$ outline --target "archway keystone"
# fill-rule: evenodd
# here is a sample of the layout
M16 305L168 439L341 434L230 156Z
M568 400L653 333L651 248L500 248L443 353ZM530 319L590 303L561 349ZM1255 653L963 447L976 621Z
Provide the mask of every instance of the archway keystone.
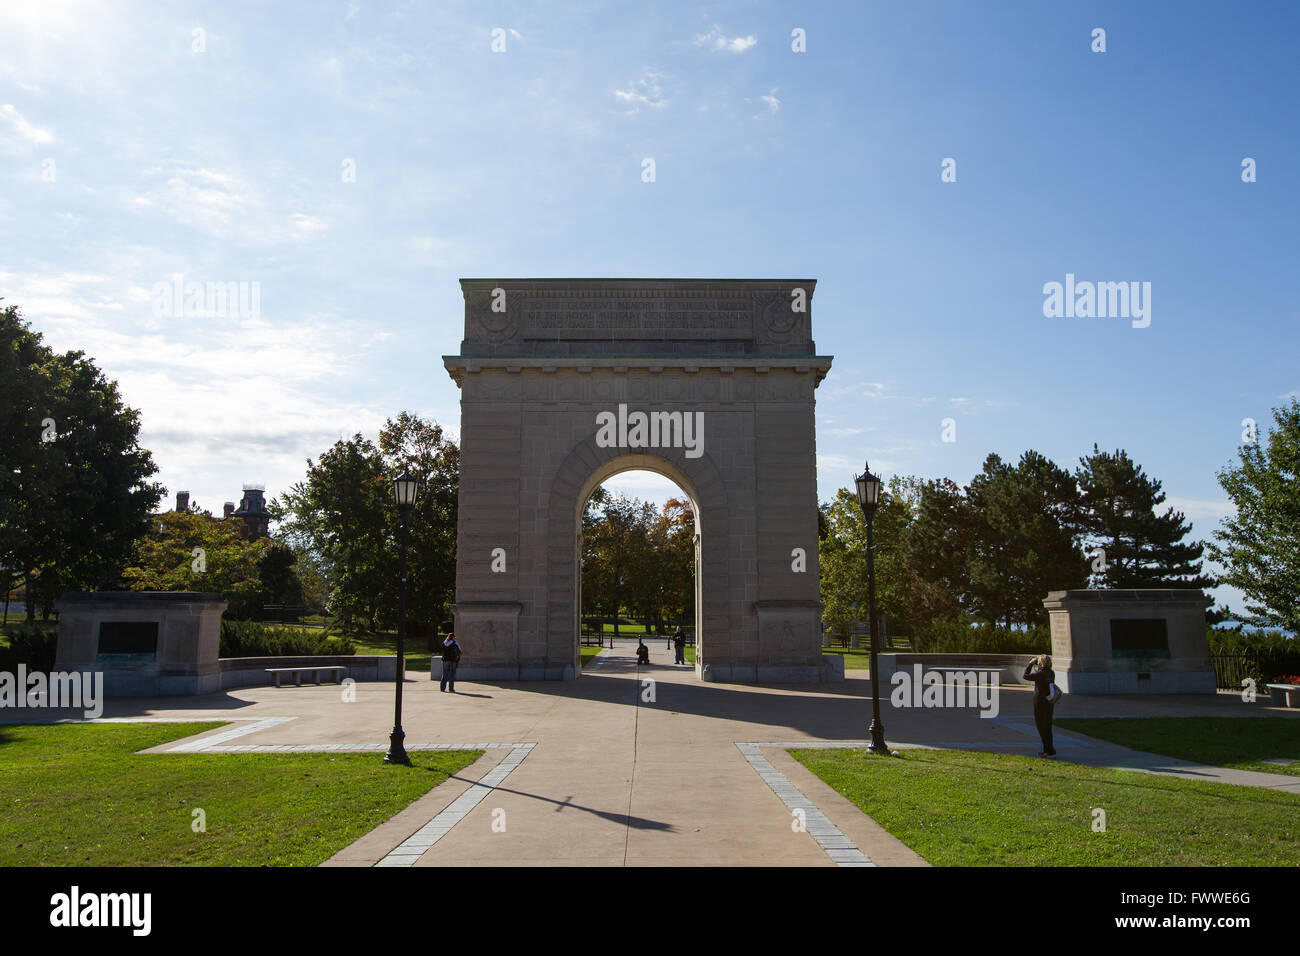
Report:
M459 355L444 356L444 365L462 390L461 457L455 623L464 651L460 674L469 679L568 679L578 675L579 512L596 483L622 470L641 468L660 472L680 484L697 508L697 672L705 680L741 682L821 681L843 675L822 656L817 554L817 509L814 392L831 366L831 357L817 355L810 331L814 280L690 279L464 279L465 335ZM807 556L796 571L790 556L797 547Z

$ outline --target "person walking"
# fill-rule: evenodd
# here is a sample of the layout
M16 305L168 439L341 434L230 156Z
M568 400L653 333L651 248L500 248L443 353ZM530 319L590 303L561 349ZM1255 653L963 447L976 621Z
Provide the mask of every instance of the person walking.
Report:
M440 683L440 692L449 690L455 694L455 679L457 667L462 655L462 650L453 633L449 633L444 641L442 649L442 675Z
M684 647L685 649L686 639L681 627L679 625L673 635L672 641L675 651L675 664L685 664Z
M1033 712L1036 726L1040 735L1043 748L1038 757L1054 757L1056 753L1053 741L1052 725L1054 705L1059 693L1054 684L1055 677L1049 655L1043 654L1031 659L1024 672L1023 679L1034 683Z

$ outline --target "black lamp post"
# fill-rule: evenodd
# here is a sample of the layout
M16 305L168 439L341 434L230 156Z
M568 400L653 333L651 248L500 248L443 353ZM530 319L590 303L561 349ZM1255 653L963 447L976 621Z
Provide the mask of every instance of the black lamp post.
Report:
M390 749L383 760L387 763L411 765L403 744L405 735L401 725L404 672L404 645L406 614L407 554L409 518L419 490L419 480L404 472L394 480L394 497L401 515L399 615L397 635L397 664L395 684L395 711L394 726L390 736Z
M869 464L864 464L864 473L855 478L858 500L867 524L867 541L870 635L870 669L872 688L872 722L870 728L871 740L867 748L868 752L886 755L890 753L885 742L883 724L880 717L879 672L877 663L878 645L878 633L874 575L874 516L877 509L882 482L880 478L870 473Z

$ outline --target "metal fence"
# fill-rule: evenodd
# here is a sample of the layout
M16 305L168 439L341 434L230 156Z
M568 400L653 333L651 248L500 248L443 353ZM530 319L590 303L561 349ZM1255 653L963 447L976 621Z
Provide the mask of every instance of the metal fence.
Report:
M1216 686L1220 689L1240 691L1246 678L1253 678L1257 683L1256 691L1262 693L1264 684L1276 681L1280 676L1300 674L1300 651L1247 648L1242 650L1212 653L1210 657L1216 676Z
M322 626L321 622L313 622L303 621L307 617L318 617L322 615L322 611L303 605L269 605L262 605L260 617L261 623L276 624L296 624L306 626Z

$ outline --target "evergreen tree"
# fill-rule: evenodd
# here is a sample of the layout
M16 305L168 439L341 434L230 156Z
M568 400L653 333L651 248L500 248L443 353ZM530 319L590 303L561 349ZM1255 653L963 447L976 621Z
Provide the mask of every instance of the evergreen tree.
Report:
M1210 557L1225 567L1221 582L1240 589L1246 596L1248 610L1254 615L1249 623L1265 626L1280 626L1300 635L1300 403L1293 399L1289 407L1273 409L1276 428L1269 431L1264 448L1257 442L1239 447L1240 465L1219 471L1217 478L1236 506L1236 515L1226 517L1209 548Z
M1217 583L1202 572L1203 542L1184 542L1192 527L1183 514L1170 507L1158 514L1158 508L1166 499L1161 482L1146 475L1122 450L1103 454L1095 444L1093 454L1081 459L1076 474L1079 490L1078 530L1087 550L1101 549L1105 557L1098 556L1092 578L1093 586L1105 588L1211 588Z
M1041 603L1049 591L1083 586L1087 580L1086 560L1074 541L1073 522L1077 489L1074 477L1036 451L1027 450L1016 466L1008 466L996 455L989 455L981 474L974 478L966 491L966 513L970 531L967 547L971 611L991 623L1046 624L1047 614Z
M904 562L907 568L907 619L914 627L960 619L971 588L968 566L968 554L971 538L970 515L961 488L952 480L946 478L919 483L914 506L915 517L906 533Z

